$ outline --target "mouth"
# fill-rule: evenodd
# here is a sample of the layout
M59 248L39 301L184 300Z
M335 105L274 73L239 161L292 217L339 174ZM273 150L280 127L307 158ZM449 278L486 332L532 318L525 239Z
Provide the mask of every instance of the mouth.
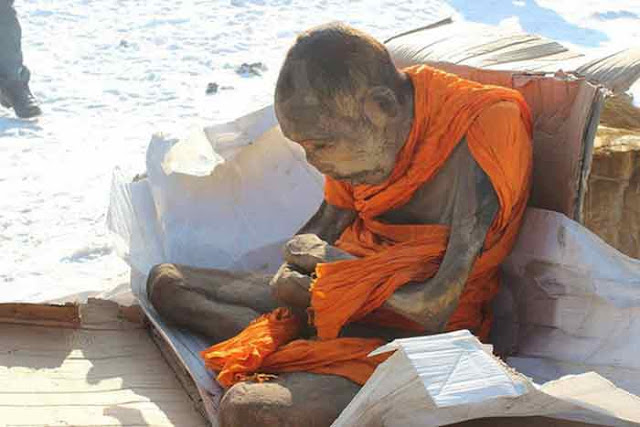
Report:
M367 170L348 173L341 173L336 170L333 165L315 163L311 163L319 172L336 180L346 182L352 185L359 185L366 184L375 185L384 181L387 177L381 175L379 170L375 170L371 171Z
M335 179L341 181L347 182L354 185L360 184L364 184L368 183L368 177L370 180L370 174L368 171L364 171L347 174L341 174L331 171L331 173L325 173Z

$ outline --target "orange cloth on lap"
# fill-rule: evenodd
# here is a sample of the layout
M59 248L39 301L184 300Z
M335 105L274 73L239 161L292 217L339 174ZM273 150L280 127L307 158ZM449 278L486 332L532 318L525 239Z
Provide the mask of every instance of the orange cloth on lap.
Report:
M237 336L209 348L201 353L207 367L220 373L216 379L223 387L229 387L237 382L253 378L260 380L269 376L251 375L258 372L263 373L306 371L321 374L333 374L345 377L359 384L364 384L379 363L385 360L391 354L385 354L370 358L366 356L385 342L381 339L341 338L327 341L293 340L299 334L301 322L287 308L278 308L272 312L259 317Z
M296 341L282 347L285 342L266 340L254 345L250 339L254 333L250 327L239 335L244 339L219 344L202 353L205 358L215 349L218 360L234 363L207 364L220 372L219 378L229 378L225 367L232 365L244 374L293 370L317 372L318 355L323 363L322 372L348 376L350 369L343 369L350 363L367 363L366 351L355 351L336 338L344 325L353 321L387 322L416 331L416 324L380 307L395 290L407 283L427 280L435 274L444 255L449 233L448 227L441 225L394 225L376 221L376 217L408 202L416 190L440 170L459 141L465 136L472 155L489 177L498 196L500 208L486 238L483 253L475 262L456 310L448 321L447 330L469 329L483 340L487 338L491 323L489 304L497 292L499 284L498 268L513 246L524 214L529 193L532 167L531 120L529 109L519 92L505 88L478 84L425 66L416 66L406 70L414 86L414 122L409 137L398 155L395 167L389 179L379 186L352 186L326 177L325 198L329 204L358 211L358 218L343 233L336 246L361 258L317 265L317 278L312 286L311 305L314 324L322 341ZM234 362L248 355L267 353L261 363L239 364ZM379 344L367 339L351 339L350 344L367 349ZM370 364L354 380L360 383L374 371ZM255 346L265 345L270 351L256 351ZM292 321L288 331L295 335ZM274 341L279 349L271 351Z

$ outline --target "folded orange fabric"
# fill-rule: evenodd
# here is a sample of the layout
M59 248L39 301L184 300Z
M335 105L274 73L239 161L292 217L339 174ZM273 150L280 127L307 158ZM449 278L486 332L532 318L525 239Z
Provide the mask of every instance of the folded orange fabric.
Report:
M372 321L418 331L420 326L380 307L395 290L409 282L427 280L435 274L444 255L449 234L448 227L441 225L393 225L376 221L376 217L409 201L416 190L440 170L457 144L465 134L470 151L480 166L488 175L498 196L500 208L487 236L483 253L475 263L456 310L449 320L447 330L467 328L484 340L488 335L491 323L489 304L497 292L499 283L498 267L513 245L525 210L529 192L532 166L531 119L527 105L520 94L514 90L478 84L425 66L416 66L406 70L414 86L414 123L409 136L398 156L395 168L386 183L375 186L352 186L326 177L325 198L329 204L358 211L358 217L337 242L336 246L362 258L318 265L311 293L311 310L320 341L291 340L299 335L299 322L287 310L279 309L256 320L242 334L202 352L208 367L220 372L218 379L225 387L256 373L303 371L341 375L363 384L381 359L368 359L365 355L381 344L381 339L336 338L344 325L353 321Z
M322 374L331 374L343 376L359 384L364 384L379 363L386 359L389 354L368 358L369 353L383 344L384 340L376 339L342 338L326 341L294 340L299 334L301 323L287 308L278 308L272 312L259 317L237 336L204 350L201 354L208 368L219 372L217 380L223 387L229 387L238 382L253 378L268 378L268 373L304 371Z
M280 347L298 337L302 324L287 308L278 308L270 313L260 316L239 334L232 338L209 348L201 352L205 365L211 369L219 372L217 379L220 384L227 387L237 382L245 379L248 375L258 372L267 356L273 353Z

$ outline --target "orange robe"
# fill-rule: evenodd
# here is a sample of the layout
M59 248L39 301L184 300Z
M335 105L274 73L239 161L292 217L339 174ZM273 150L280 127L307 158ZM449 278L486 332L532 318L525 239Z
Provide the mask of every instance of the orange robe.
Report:
M529 193L532 167L531 116L525 101L517 91L500 87L481 85L423 65L405 69L414 86L414 122L409 136L400 152L391 176L383 184L352 186L326 177L325 200L338 207L356 210L359 216L342 234L335 246L362 258L317 265L317 277L311 289L311 310L320 341L293 340L298 333L299 321L284 309L262 316L235 338L213 346L202 353L208 367L220 372L218 379L226 387L256 372L278 372L305 371L341 375L363 384L381 359L367 360L366 354L381 344L381 340L336 338L344 324L355 321L371 321L418 331L416 324L380 308L396 289L409 282L424 281L434 276L445 253L449 231L445 225L393 225L378 221L376 217L408 202L416 190L440 170L457 144L465 135L470 152L489 178L497 194L500 208L486 238L483 253L475 262L456 309L447 324L446 330L469 329L483 340L487 338L491 324L490 303L499 288L498 266L513 247L524 213Z

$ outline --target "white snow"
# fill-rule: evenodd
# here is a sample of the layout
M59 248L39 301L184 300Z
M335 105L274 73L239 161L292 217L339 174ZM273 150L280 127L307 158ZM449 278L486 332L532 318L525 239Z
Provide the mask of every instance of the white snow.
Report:
M274 81L285 51L299 31L318 24L341 19L382 39L447 16L535 32L586 49L640 45L640 1L591 0L558 2L551 0L482 1L460 0L359 1L245 0L220 1L158 0L130 1L24 0L16 3L23 30L23 47L26 64L33 70L32 89L41 100L45 115L34 121L16 120L10 110L0 109L0 301L18 300L41 301L75 293L110 289L128 281L128 268L115 254L104 224L113 167L121 166L131 177L144 170L144 153L151 134L161 130L178 136L186 134L191 127L225 121L270 102ZM234 69L244 63L261 62L268 67L262 76L239 76ZM221 86L217 94L205 95L205 89L211 81ZM636 85L636 99L640 101L640 85Z

